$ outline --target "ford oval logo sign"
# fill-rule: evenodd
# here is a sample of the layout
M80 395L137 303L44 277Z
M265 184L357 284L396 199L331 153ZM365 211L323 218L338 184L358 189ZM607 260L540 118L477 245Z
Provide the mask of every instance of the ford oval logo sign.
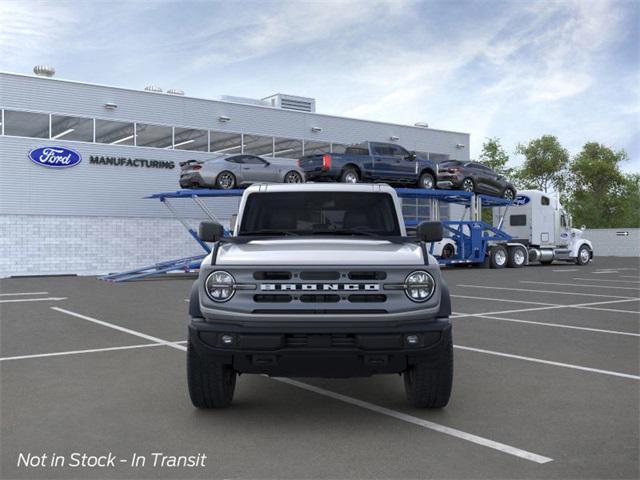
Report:
M78 164L83 160L80 154L70 149L63 147L49 147L42 147L31 150L28 155L29 159L35 163L42 166L52 168L67 168L72 167Z
M530 199L528 196L522 195L517 195L515 199L513 201L513 205L518 206L527 205L525 204L529 203Z

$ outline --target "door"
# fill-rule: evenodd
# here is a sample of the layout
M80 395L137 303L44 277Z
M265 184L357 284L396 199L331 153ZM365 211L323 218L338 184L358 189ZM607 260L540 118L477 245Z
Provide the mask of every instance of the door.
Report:
M479 189L483 193L494 195L498 194L498 190L497 183L498 185L497 175L489 168L481 164L477 163L472 163L471 165L473 169L476 174L476 183Z
M396 158L392 155L393 151L388 144L383 144L371 143L371 152L373 160L373 180L392 181L394 165Z
M556 242L558 246L568 246L571 240L571 229L568 215L562 210L559 211L560 216L560 220L559 233L558 238Z
M275 181L272 179L273 175L273 168L270 167L270 163L260 157L251 155L242 156L241 172L243 183L270 182Z

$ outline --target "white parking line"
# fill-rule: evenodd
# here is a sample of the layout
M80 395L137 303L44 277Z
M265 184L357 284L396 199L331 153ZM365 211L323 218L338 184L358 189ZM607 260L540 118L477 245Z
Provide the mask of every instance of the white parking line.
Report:
M72 316L116 330L131 334L147 340L165 345L179 350L186 351L186 347L150 335L107 322L90 317L64 309L56 307L49 307L53 310Z
M621 275L618 277L623 278L632 278L636 279L639 278L637 275L633 276Z
M381 414L409 423L477 444L486 447L540 464L551 462L553 459L482 437L449 427L420 418L383 407L351 397L311 385L287 378L273 378L273 380L290 385L321 395L353 405Z
M48 292L22 292L18 293L0 293L0 296L16 296L35 295L47 295L50 293Z
M551 271L554 272L571 272L578 271L581 269L555 269Z
M27 302L50 301L60 301L65 300L68 298L66 297L47 297L45 298L40 298L18 299L6 299L0 300L0 303L15 303Z
M533 308L517 309L488 312L480 312L472 314L462 313L458 313L455 317L481 315L495 315L511 313L529 312L546 310L568 308L590 309L631 314L639 314L639 312L628 310L611 309L598 307L594 305L600 305L629 302L640 300L640 299L630 298L632 299L622 299L606 301L602 301L578 304L572 304L568 305L558 304L547 306Z
M614 334L628 336L640 337L639 333L626 332L584 327L569 325L534 321L499 317L490 315L480 314L475 315L463 315L451 317L449 318L481 318L502 321L537 325L544 326L571 329L601 333Z
M165 346L163 343L148 343L146 344L131 345L125 346L100 348L81 350L57 352L38 354L16 356L0 358L0 361L7 361L28 359L48 357L73 355L90 353L101 352L124 350L144 348L150 347ZM176 341L175 344L186 343L186 341Z
M483 297L471 296L455 294L450 294L451 297L460 298L472 299L479 300L485 300L503 302L513 303L528 304L536 305L553 306L557 306L557 304L540 302L529 301L521 300L516 300L497 298Z
M571 279L575 280L586 281L595 282L593 281L600 282L622 283L633 283L640 284L640 281L623 280L619 280L605 279L599 278L595 279L591 278L586 278L574 277Z
M475 443L490 448L541 464L550 462L552 459L481 437L425 420L388 409L366 402L286 378L274 378L274 380L327 396L348 403L411 423ZM133 330L106 322L74 312L56 307L50 307L54 310L101 325L156 342L150 345L165 345L181 350L185 350L187 348L174 342L170 342Z
M567 292L552 290L525 289L517 288L475 285L463 284L458 284L455 286L467 288L491 289L496 290L517 291L529 293L544 293L566 295L595 297L616 298L623 299L640 300L640 297L634 297L614 295L605 295L590 293Z
M454 345L454 348L475 352L498 356L522 360L531 362L544 364L578 370L618 377L640 380L640 376L618 372L598 369L576 365L557 362L536 358L517 355L501 352L492 351L488 350L458 345Z
M568 283L546 282L521 280L519 283L532 284L548 285L569 286L573 286L583 288L602 288L622 290L629 290L640 291L640 287L628 287L605 285L598 285L584 284Z

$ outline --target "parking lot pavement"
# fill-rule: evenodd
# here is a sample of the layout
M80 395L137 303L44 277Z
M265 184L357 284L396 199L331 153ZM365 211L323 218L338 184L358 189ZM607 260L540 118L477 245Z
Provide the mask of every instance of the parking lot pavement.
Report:
M234 404L230 409L204 412L192 408L187 395L183 342L186 331L186 301L192 279L173 278L112 285L92 278L21 278L0 280L0 357L2 478L193 478L567 478L637 478L639 474L639 362L640 284L638 259L600 258L588 266L562 265L500 270L454 268L444 271L452 293L455 354L454 392L449 406L437 412L406 407L401 377L394 375L349 380L299 379L288 383L260 376L242 375ZM159 468L121 464L109 469L17 467L19 453L104 454L110 451L125 459L135 453L149 457L154 452L178 455L207 454L205 467Z

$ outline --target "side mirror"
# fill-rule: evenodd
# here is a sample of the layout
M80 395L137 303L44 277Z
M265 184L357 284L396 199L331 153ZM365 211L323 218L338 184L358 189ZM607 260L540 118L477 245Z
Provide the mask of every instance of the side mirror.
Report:
M205 221L207 222L201 222L199 226L198 235L199 239L205 242L216 242L221 239L224 235L224 230L223 226L215 222Z
M443 228L441 222L426 221L419 224L416 229L416 237L421 241L429 243L432 242L437 242L443 240Z
M236 228L238 214L232 214L230 218L230 223L229 221L230 227L231 228L229 228L231 232L234 232Z
M411 151L407 157L407 159L411 161L415 161L417 157L415 151Z

